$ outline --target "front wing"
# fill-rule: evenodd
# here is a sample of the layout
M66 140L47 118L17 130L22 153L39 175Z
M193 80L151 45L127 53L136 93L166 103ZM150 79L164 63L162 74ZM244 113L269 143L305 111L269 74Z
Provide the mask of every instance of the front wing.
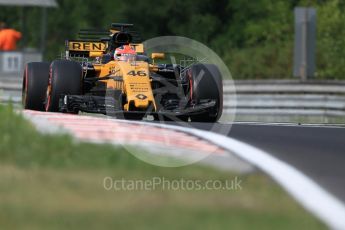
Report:
M172 110L166 110L163 108L158 111L154 111L152 107L144 111L124 111L121 107L120 102L112 97L93 96L83 95L65 95L60 98L59 108L60 112L73 113L80 111L91 113L97 113L115 116L118 114L136 114L155 115L174 116L179 117L177 116L195 115L204 113L208 111L216 105L216 102L211 100L211 101L204 102L191 106L185 108L181 108Z

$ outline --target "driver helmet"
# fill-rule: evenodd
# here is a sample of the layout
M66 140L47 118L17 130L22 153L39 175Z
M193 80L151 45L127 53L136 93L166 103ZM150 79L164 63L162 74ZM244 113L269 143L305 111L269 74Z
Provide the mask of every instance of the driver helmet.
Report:
M124 45L115 49L114 55L114 59L116 60L123 61L135 61L136 53L134 49L129 45Z

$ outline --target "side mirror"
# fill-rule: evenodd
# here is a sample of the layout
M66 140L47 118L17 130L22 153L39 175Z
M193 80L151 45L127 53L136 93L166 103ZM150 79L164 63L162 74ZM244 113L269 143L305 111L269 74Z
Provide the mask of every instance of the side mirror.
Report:
M164 59L165 58L165 54L163 53L152 53L151 56L152 59Z

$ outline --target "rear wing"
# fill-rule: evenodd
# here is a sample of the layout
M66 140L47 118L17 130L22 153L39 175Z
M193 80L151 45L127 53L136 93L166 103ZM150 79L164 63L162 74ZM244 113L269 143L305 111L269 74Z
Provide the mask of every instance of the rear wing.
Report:
M128 38L129 44L135 49L137 53L144 53L144 49L141 38L137 32L133 30L133 24L116 23L112 23L109 31L104 30L88 29L83 29L79 31L78 35L79 39L73 40L66 40L65 46L66 56L71 57L94 57L96 53L96 55L100 56L105 53L109 51L113 51L117 47L123 44L119 39Z
M105 42L97 40L93 41L89 40L67 40L66 43L66 52L68 52L68 56L79 57L90 57L90 52L98 52L102 54L106 52L108 44Z
M81 40L67 40L66 43L66 52L67 56L72 57L89 57L93 56L92 53L96 53L100 54L97 56L100 56L108 51L108 42L99 41ZM144 47L142 43L136 44L138 43L129 43L129 44L137 53L142 54L144 53Z

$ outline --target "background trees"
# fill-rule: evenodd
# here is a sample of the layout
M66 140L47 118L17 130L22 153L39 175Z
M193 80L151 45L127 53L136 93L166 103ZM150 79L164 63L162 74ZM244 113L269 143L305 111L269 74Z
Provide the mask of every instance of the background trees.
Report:
M292 76L293 26L293 7L308 5L318 8L317 78L345 78L345 3L340 0L253 0L202 0L198 1L188 0L167 0L163 1L153 0L148 1L132 0L125 1L115 0L104 0L100 1L88 0L58 0L59 8L49 10L47 46L45 57L51 59L59 55L64 47L64 40L68 38L74 38L78 30L82 28L106 28L112 22L125 22L134 23L144 39L165 35L179 35L195 39L210 47L221 56L232 72L234 78L288 78ZM37 46L39 39L38 27L40 18L40 10L35 8L26 9L28 30L27 35L28 44L33 47ZM12 7L3 7L0 17L5 18L15 27L20 28L20 10Z

